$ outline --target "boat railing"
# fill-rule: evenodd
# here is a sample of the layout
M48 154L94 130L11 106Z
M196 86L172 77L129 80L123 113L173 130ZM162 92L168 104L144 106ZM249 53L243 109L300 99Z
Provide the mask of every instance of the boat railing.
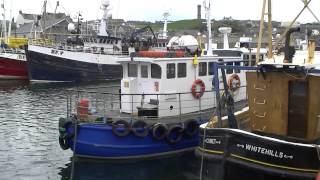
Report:
M151 94L132 94L122 93L115 87L108 87L107 90L102 88L97 89L75 90L70 90L68 94L67 107L68 116L76 115L82 122L99 123L106 123L107 121L126 120L130 121L135 120L151 120L153 122L161 122L169 120L167 119L172 119L184 121L186 119L207 119L215 113L215 108L217 104L215 100L215 90L203 91L203 98L194 99L192 92L171 93ZM221 95L223 96L223 91L221 91ZM246 101L246 98L242 100Z
M0 53L16 54L24 55L25 54L24 50L17 48L0 48Z
M30 40L29 43L30 45L34 45L44 47L48 47L53 49L54 50L62 50L74 52L80 52L96 54L118 55L127 55L129 54L128 51L121 51L121 49L115 45L113 46L108 47L104 46L99 47L97 46L92 46L74 45L70 45L63 43L58 43L56 44L52 42L54 41L49 41L34 39L36 40Z
M55 43L53 40L47 39L31 39L27 42L29 43L27 44L40 46L47 47L52 47L56 44Z

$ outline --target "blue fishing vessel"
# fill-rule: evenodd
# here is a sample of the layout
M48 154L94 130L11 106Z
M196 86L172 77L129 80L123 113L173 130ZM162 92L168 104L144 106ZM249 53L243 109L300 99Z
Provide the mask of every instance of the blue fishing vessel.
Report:
M164 155L195 149L199 140L198 133L199 124L208 121L216 106L212 82L212 73L209 69L213 62L218 60L222 56L200 56L195 64L195 57L166 57L158 58L145 56L162 56L170 53L170 56L180 56L184 52L150 52L140 51L135 55L145 57L119 58L119 62L123 68L123 78L121 82L120 93L116 87L113 93L109 90L95 89L84 91L80 90L70 94L68 101L68 118L61 118L59 122L60 137L59 142L63 149L72 148L78 156L104 158L137 158ZM243 72L228 74L230 81L238 81L232 84L236 100L240 102L246 98L244 89L240 88L240 82L244 83ZM241 53L237 52L239 56L224 56L225 61L243 64ZM234 50L229 52L236 53Z
M166 51L140 51L131 52L130 57L119 57L117 62L122 65L123 75L119 92L117 87L113 91L103 89L81 90L71 93L68 99L68 117L59 119L59 142L62 149L71 148L77 157L83 157L113 159L145 158L178 153L193 150L199 142L199 125L209 120L217 105L215 98L214 87L212 83L214 74L212 70L214 63L222 60L230 65L244 66L242 51L229 49L213 50L210 41L206 50L200 50L197 40L191 36L181 36L176 43L170 43ZM228 83L236 101L240 103L246 98L246 90L240 87L246 85L244 72L236 71L227 71ZM210 19L208 24L209 39L211 39L211 30Z

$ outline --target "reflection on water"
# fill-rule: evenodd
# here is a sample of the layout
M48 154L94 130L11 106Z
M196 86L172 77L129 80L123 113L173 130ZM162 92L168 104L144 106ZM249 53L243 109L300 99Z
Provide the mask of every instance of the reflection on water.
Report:
M72 162L68 163L65 168L62 168L60 173L63 180L71 178L72 171L74 179L93 180L103 180L107 179L118 180L130 179L147 180L153 179L154 180L191 180L198 179L198 163L192 152L187 154L180 155L177 157L170 157L158 159L139 161L122 161L116 162L112 161L108 161L81 159L82 160L77 159L74 164L74 167L72 167Z
M75 179L137 179L141 180L148 179L170 179L174 180L187 179L196 179L199 173L198 162L194 156L193 153L177 157L135 162L123 162L119 163L102 161L82 160L76 160L73 167L71 162L72 152L69 150L64 151L60 149L58 141L58 118L66 116L66 95L68 89L97 87L118 85L120 82L113 82L94 84L53 83L47 84L29 84L28 81L2 81L0 84L0 138L0 179L60 179L70 179L72 168L73 170Z

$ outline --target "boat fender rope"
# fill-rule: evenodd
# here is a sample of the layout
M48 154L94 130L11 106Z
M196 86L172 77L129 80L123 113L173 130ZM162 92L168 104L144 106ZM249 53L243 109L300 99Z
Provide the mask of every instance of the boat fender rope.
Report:
M126 136L130 133L130 129L131 129L130 125L127 121L123 120L118 120L120 121L113 122L112 125L112 132L116 135L120 137L122 137Z
M153 125L152 132L152 137L157 140L161 140L165 138L167 136L168 130L168 126L165 124L159 123L157 123Z
M145 121L139 120L135 122L134 122L131 129L134 135L138 137L141 137L142 138L147 136L149 132L149 128L148 124Z
M183 136L183 132L184 130L182 126L178 125L174 125L170 127L167 134L166 139L169 144L175 144L179 142L182 138Z

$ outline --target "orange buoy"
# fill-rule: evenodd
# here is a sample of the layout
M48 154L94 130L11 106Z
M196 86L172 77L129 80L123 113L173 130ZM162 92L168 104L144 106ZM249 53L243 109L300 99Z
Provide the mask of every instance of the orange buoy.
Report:
M200 79L198 79L194 81L191 87L191 92L194 98L198 99L203 96L205 90L205 86L204 82ZM200 87L200 91L197 92L196 89L198 85Z
M138 54L139 57L144 57L161 58L169 58L180 57L184 57L185 54L184 51L139 51Z
M232 74L228 80L227 84L231 91L235 91L239 89L241 85L241 82L239 76L236 74Z
M87 99L82 99L78 102L77 107L77 114L80 119L83 119L88 118L89 110L89 100Z

